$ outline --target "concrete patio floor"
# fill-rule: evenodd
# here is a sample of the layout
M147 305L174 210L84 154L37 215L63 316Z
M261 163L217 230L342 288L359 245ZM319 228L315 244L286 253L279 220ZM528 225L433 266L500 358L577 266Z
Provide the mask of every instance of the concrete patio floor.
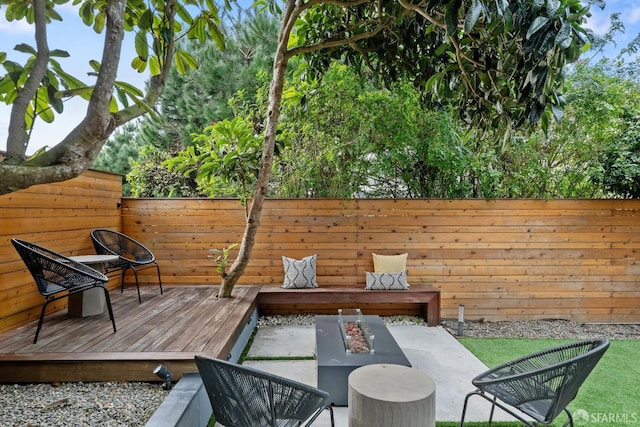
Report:
M474 389L470 380L488 368L464 347L442 327L431 327L406 325L388 326L393 337L402 349L412 366L428 374L436 384L436 421L459 421L465 396ZM315 356L315 326L264 326L259 328L248 354L248 358L272 358L277 357L299 358ZM317 386L316 360L246 360L243 364L311 385ZM466 421L487 421L489 416L489 403L476 397L470 400ZM346 427L348 423L348 407L334 407L335 423L337 427ZM330 426L329 414L326 410L313 426ZM494 416L495 420L513 421L513 418L498 410Z

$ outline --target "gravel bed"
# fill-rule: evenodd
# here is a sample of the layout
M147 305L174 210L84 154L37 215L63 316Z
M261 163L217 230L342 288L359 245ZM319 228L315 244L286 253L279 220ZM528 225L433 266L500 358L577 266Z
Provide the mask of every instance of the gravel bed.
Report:
M160 384L150 383L110 383L52 383L17 385L11 384L0 384L0 425L20 427L53 426L94 426L98 425L110 427L123 426L144 426L169 393Z
M629 339L640 339L640 324L601 324L573 322L562 320L539 320L535 321L519 321L487 322L475 321L465 322L463 333L464 337L509 338L529 338L580 339L603 338L620 340ZM314 315L288 315L286 316L268 316L260 317L258 321L258 327L268 325L314 325ZM427 325L421 317L405 316L383 316L384 322L388 325ZM457 337L458 329L458 321L446 320L441 325L451 334Z
M168 394L159 383L112 383L67 383L14 385L0 384L0 426L30 427L61 426L81 426L100 425L109 427L122 426L144 426ZM640 339L640 324L588 324L557 320L538 321L490 322L466 322L463 335L467 337L534 338L584 339L602 337L612 339ZM270 325L314 325L314 315L291 315L287 316L267 316L258 318L258 327ZM386 316L382 319L389 325L426 325L422 318L407 316ZM457 335L458 321L443 321L442 326L453 335Z
M573 322L564 320L541 320L539 321L482 322L477 321L465 322L463 333L464 337L497 338L537 338L570 339L576 340L602 338L608 339L623 340L631 339L636 340L640 339L640 324L600 324ZM457 336L458 332L458 321L443 321L443 325L452 335Z
M258 322L258 327L263 326L275 326L296 325L309 326L315 324L315 315L311 314L298 314L296 315L285 315L263 316L259 317ZM422 325L426 326L426 322L421 317L405 316L383 316L382 318L387 325Z

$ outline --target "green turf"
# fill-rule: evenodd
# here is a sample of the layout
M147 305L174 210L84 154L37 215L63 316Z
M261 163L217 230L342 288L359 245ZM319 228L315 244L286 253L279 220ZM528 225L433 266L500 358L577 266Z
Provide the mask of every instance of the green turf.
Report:
M640 381L640 341L636 340L612 341L610 347L580 389L576 398L568 407L573 414L576 427L640 427L640 406L638 390ZM501 339L479 338L461 338L460 342L488 366L491 367L537 351L564 344L569 341L546 339ZM561 414L551 426L560 426L567 418ZM471 404L489 404L480 398ZM449 427L456 424L438 423L438 427ZM465 424L465 426L483 427L488 424Z

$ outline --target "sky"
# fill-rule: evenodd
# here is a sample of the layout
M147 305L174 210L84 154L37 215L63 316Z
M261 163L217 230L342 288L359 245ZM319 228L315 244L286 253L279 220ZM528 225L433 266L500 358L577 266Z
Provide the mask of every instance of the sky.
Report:
M91 70L88 64L90 58L100 60L102 44L102 36L95 33L81 22L75 9L67 4L58 9L64 22L54 21L49 28L48 39L50 49L60 49L68 51L72 55L68 58L59 58L62 67L73 75L83 78ZM606 0L606 8L601 11L599 7L591 6L592 15L587 25L595 34L602 35L608 30L609 16L614 13L620 13L620 18L626 28L625 33L616 37L617 49L607 52L607 56L613 56L640 33L640 0ZM82 100L66 101L63 114L57 116L53 123L49 124L38 121L26 153L30 154L44 146L50 147L61 141L79 122L86 110L87 103ZM22 62L25 56L13 50L14 46L20 43L35 45L33 27L23 22L7 22L4 16L4 9L0 9L0 51L8 53L8 59ZM132 38L126 38L119 70L118 79L143 87L149 76L146 72L141 74L131 69L129 64L134 55ZM10 108L4 104L0 104L0 151L6 150L6 145ZM87 77L84 82L91 83L91 79ZM4 74L5 70L1 70L0 74Z

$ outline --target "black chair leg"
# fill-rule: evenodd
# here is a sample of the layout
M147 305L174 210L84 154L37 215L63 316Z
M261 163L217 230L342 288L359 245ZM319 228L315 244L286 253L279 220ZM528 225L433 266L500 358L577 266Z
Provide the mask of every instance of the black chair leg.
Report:
M121 282L121 292L122 294L124 290L125 280L125 274L127 270L130 267L124 267L123 269L122 267Z
M493 425L492 424L494 414L497 398L495 397L494 396L490 412L489 421L489 426Z
M157 271L159 285L161 293L161 295L163 294L163 290L161 280L161 278L159 266L157 262L155 262L155 264Z
M141 303L141 297L139 283L137 272L135 267L131 267L131 268L134 273L136 284L137 291L138 295L139 303Z
M36 331L35 337L33 343L36 344L40 330L42 326L45 313L46 307L49 302L48 298L43 305L40 316Z
M475 394L478 394L477 391L473 391L473 392L468 393L465 398L462 413L461 418L460 427L464 427L464 423L468 401L471 396Z
M474 390L476 391L471 392L466 396L464 404L463 409L460 427L464 427L464 421L468 399L473 395L478 395L492 404L490 416L490 420L488 424L491 427L493 414L496 406L515 418L526 426L529 427L536 427L538 424L534 421L529 421L525 419L521 416L516 413L499 402L495 396L490 397L486 395L486 394L479 390Z
M104 286L103 289L105 294L105 298L107 305L109 315L112 322L114 333L116 332L116 325L111 303L110 298L109 292L106 286Z
M564 410L566 413L568 417L568 419L563 425L563 427L568 427L566 426L574 427L573 419L571 414L569 410L566 407Z

